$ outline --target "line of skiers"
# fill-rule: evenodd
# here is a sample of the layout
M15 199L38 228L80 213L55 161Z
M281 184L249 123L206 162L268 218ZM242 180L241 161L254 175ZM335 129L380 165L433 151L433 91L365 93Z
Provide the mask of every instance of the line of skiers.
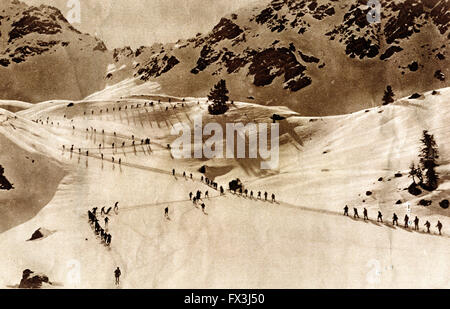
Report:
M201 182L204 182L209 186L215 189L216 190L218 190L218 185L217 183L212 181L206 177L202 176L201 177Z
M130 109L137 108L154 106L154 104L151 100L151 102L146 102L142 105L138 102L135 107L134 103L130 105ZM121 111L123 107L124 107L124 111L128 109L128 105L124 105L126 106L121 106L106 107L105 112L108 113L111 111L116 111L116 107L117 107L117 111ZM31 121L38 123L44 124L44 121L41 119L36 119ZM90 110L90 114L92 115L96 114L94 109ZM99 114L103 114L103 109L96 110ZM50 119L49 115L46 119L46 124L49 124ZM184 102L180 105L183 107L185 106L185 99L183 99L182 102ZM89 112L85 111L84 110L83 114L85 117L88 113ZM63 117L63 118L67 120L67 116L65 113ZM172 106L174 110L175 108L176 110L176 103ZM160 104L162 100L158 100L158 104ZM168 104L171 104L171 100L169 100ZM168 107L166 107L166 112L168 109ZM53 122L51 122L51 125L53 125ZM73 124L73 119L71 121ZM59 126L59 121L58 124Z
M105 228L101 227L101 226L98 219L96 215L97 207L94 207L92 210L88 210L88 214L89 222L94 229L94 231L96 235L100 235L101 240L108 246L110 246L112 238L111 234L107 233L109 218L107 217L106 216L104 220L105 224Z
M122 164L122 160L120 157L117 161L113 155L111 158L112 163L113 163L117 162L120 166ZM74 150L74 146L73 144L70 148L70 152L73 152ZM100 154L101 160L104 160L104 154L102 153ZM78 150L78 152L80 155L82 154L81 149L80 147ZM87 156L89 156L89 152L87 149L86 153L82 153L85 154ZM65 145L63 145L63 150L65 150Z
M224 195L225 194L225 190L221 185L219 188L218 183L212 181L206 177L202 175L200 179L201 182L206 184L216 190L220 190L220 195ZM238 192L240 196L245 195L245 197L249 197L252 199L254 198L254 194L252 190L244 189L243 190L242 186L238 189L229 190L232 191L236 194ZM256 199L262 199L262 192L258 190ZM271 202L275 202L276 201L274 192L271 195ZM265 190L264 195L264 200L267 201L268 199L268 195L269 195ZM172 175L176 177L176 170L172 168ZM187 172L183 172L183 177L187 179L188 177L186 173ZM188 178L193 179L193 176L191 172ZM191 191L190 195L190 199L193 199L192 198Z
M104 230L101 226L97 217L97 212L98 208L94 207L92 210L88 210L88 216L89 222L94 229L96 235L100 235L102 241L108 246L109 246L111 242L112 236L106 232L108 228L108 224L110 219L107 217L104 218L105 226ZM114 207L109 207L107 211L105 206L101 208L100 213L101 216L108 216L112 209L117 216L119 212L119 205L118 207L119 202L115 202Z
M150 145L150 138L145 138L147 139L141 139L141 145ZM104 149L106 149L104 144L99 143L98 148L99 150ZM116 143L114 141L111 145L111 149L116 149L117 147ZM122 148L126 146L126 142L124 140L121 145ZM73 152L74 150L74 146L73 144L70 148L70 151ZM131 144L131 146L135 146L136 145L134 139ZM62 147L63 151L67 150L66 149L66 147L64 144ZM79 152L80 154L82 150L82 148L78 148Z
M234 191L233 189L233 191L236 195L237 191L240 196L244 195L246 197L250 197L248 198L253 199L254 197L254 193L252 190L244 189L242 187ZM258 190L256 199L258 199L262 200L262 192ZM264 200L267 201L268 201L268 195L269 195L267 191L265 191L263 195L264 195ZM273 192L271 195L271 201L272 203L276 201L275 199L275 195Z
M143 106L139 103L135 104L137 105L132 104L130 105L130 109L136 109L145 107L150 106L148 107L154 106L154 102L152 101L148 102L144 102ZM117 109L117 111L121 111L122 109L126 110L128 109L128 105L124 105L126 106L119 106ZM184 102L180 105L183 107L185 106L185 99L183 99L182 102ZM101 109L98 111L100 115L101 114L103 113L103 109ZM111 111L116 111L116 107L112 107ZM95 110L91 110L91 115L95 114ZM106 108L105 112L109 112L109 108ZM175 105L171 106L175 109L176 109L176 102ZM160 104L162 100L158 100L158 104ZM171 104L171 100L169 99L168 103ZM87 113L85 110L84 115L88 114ZM166 107L166 110L168 110L168 107Z
M417 231L419 231L419 219L416 215L413 221L414 225L413 229ZM404 220L404 228L409 228L410 220L410 218L406 213L403 222ZM398 219L399 219L396 213L393 213L392 221L392 225L397 226L398 226ZM438 220L436 227L438 228L439 235L442 235L441 232L443 226L441 222ZM383 224L383 216L381 212L382 211L378 211L377 220L377 222L382 222ZM358 213L358 209L357 208L353 208L353 218L360 218ZM364 220L370 220L368 216L368 212L366 208L364 208L363 212ZM431 233L430 232L431 223L427 220L425 224L424 225L427 229L427 233ZM349 216L348 210L349 210L348 206L346 205L345 204L344 211L344 216Z

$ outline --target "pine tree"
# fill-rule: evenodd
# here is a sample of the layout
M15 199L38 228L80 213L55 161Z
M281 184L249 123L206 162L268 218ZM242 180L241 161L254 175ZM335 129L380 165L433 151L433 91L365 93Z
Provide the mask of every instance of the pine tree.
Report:
M384 93L384 95L382 99L383 103L383 105L386 105L390 103L394 102L394 97L395 95L393 91L392 92L392 87L389 85L388 85Z
M420 162L422 168L425 172L425 181L426 189L432 191L436 189L438 185L438 176L435 170L435 168L437 165L436 161L438 157L438 151L436 142L433 135L429 134L427 130L423 130L423 136L421 140L423 146L419 154Z
M415 165L415 164L413 161L410 166L409 177L411 177L413 181L414 184L416 184L415 177L417 175L417 171Z
M228 95L227 95L229 92L226 86L226 81L222 79L214 86L214 87L207 96L209 100L211 100L213 103L209 105L208 110L210 114L216 114L214 115L223 114L228 110L227 102L229 99Z

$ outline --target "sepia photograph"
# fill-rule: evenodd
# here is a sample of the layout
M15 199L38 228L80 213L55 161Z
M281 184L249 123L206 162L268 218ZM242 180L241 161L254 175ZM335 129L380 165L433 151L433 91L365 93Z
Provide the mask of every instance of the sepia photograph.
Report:
M450 0L0 0L0 290L34 289L55 290L78 289L185 289L179 304L225 304L258 305L267 301L266 289L450 289L450 115ZM216 294L210 289L250 289L255 294Z

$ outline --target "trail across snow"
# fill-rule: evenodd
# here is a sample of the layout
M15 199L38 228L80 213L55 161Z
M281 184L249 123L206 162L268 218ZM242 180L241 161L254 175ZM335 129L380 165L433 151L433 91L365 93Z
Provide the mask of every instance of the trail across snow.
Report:
M67 102L46 102L14 114L2 111L9 119L0 126L1 134L29 152L52 157L68 171L55 190L50 202L31 219L0 234L0 246L5 249L0 256L1 271L0 286L7 287L18 283L23 269L28 268L47 274L59 287L114 288L114 270L118 265L122 269L121 287L129 288L382 288L450 287L448 211L440 208L438 202L448 195L448 146L444 143L449 139L446 98L450 97L450 89L442 89L438 97L427 93L424 101L399 100L393 105L343 116L316 118L302 117L284 108L265 107L239 102L223 118L207 116L205 99L196 99L142 106L151 100L111 98L77 102L70 108ZM169 128L181 121L191 125L194 115L204 114L204 121L242 121L269 122L273 112L289 117L281 126L280 151L280 166L278 170L262 171L256 168L260 162L219 159L204 161L192 159L174 160L166 146L174 140ZM421 133L424 128L435 134L443 161L439 169L442 181L438 191L415 198L403 190L410 182L406 175L410 162L416 158ZM276 203L252 199L227 192L223 196L201 181L198 168L206 164L218 183L226 188L229 181L239 176L248 190L276 193ZM87 211L93 207L110 207L119 200L119 214L110 214L109 231L113 237L111 247L104 246L88 224ZM392 226L390 218L395 211L402 220L409 204L413 215L421 217L421 232ZM346 206L368 209L371 221L357 220L342 216L342 208ZM188 193L209 190L210 198L204 198L206 213L190 201ZM39 226L55 232L42 240L26 241ZM433 234L422 233L425 220L433 222ZM444 235L438 236L434 227L438 218L444 225ZM433 199L431 207L416 206L419 198ZM377 210L383 211L385 223L376 223ZM193 174L193 179L181 177L183 171ZM141 145L141 139L151 139L150 145ZM169 221L164 216L165 207L169 207ZM176 168L177 176L171 175L172 168ZM21 126L20 134L12 126ZM403 177L393 177L400 170ZM31 139L33 129L38 136ZM5 166L7 170L21 167Z

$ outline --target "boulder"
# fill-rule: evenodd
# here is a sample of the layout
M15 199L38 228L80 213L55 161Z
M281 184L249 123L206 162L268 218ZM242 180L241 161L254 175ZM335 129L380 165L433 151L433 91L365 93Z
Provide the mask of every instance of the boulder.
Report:
M29 241L33 241L34 240L43 238L49 236L51 233L52 232L44 228L39 228L34 232L29 240Z
M421 97L421 95L417 93L412 94L409 98L410 99L417 99Z
M43 274L34 274L34 272L29 269L25 269L23 272L22 278L19 285L19 288L26 289L38 289L42 287L43 283L49 284L53 284L49 281L49 277Z

